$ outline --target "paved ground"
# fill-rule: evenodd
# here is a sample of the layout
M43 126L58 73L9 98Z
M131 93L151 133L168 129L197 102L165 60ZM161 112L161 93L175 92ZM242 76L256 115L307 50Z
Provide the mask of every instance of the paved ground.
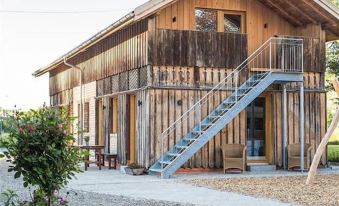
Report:
M155 176L131 176L122 174L118 171L105 169L100 171L95 168L90 168L90 170L84 173L77 175L77 180L72 180L68 187L74 189L84 191L95 192L105 194L118 195L127 197L142 198L183 203L190 203L196 205L221 205L225 206L230 205L256 205L260 206L265 205L280 205L290 205L274 200L261 198L257 198L228 192L224 192L202 187L181 183L181 180L200 177L205 178L209 177L210 178L224 176L223 174L188 175L180 175L168 180L162 180Z
M305 175L308 173L290 172L283 171L260 173L228 174L226 175L218 173L180 175L178 175L171 179L163 180L156 176L133 176L122 174L116 170L109 170L106 168L100 171L95 167L90 167L88 171L77 175L77 179L72 180L66 189L62 191L64 193L68 191L78 192L77 196L71 196L71 206L90 205L193 205L221 205L225 206L230 205L252 205L256 206L271 205L275 206L291 205L274 200L269 199L252 197L230 192L220 191L204 187L195 186L183 183L183 180L196 179L235 178L239 177L268 176L278 176ZM7 174L7 164L4 160L0 160L0 193L9 187L22 193L22 182L19 180L13 180L13 174ZM338 171L326 169L319 172L322 174L339 173Z
M66 188L61 191L62 196L65 197L67 192L71 194L66 198L69 202L69 206L142 206L174 206L189 205L187 204L181 204L174 202L155 200L148 198L133 198L133 196L126 196L107 194L98 193L86 191L81 191L70 188ZM23 200L30 200L30 197L28 189L23 187L21 178L15 180L12 173L7 173L8 165L4 160L0 160L0 194L9 189L16 191L20 196ZM0 196L0 205L4 205L5 198L1 195ZM90 173L87 174L90 175Z

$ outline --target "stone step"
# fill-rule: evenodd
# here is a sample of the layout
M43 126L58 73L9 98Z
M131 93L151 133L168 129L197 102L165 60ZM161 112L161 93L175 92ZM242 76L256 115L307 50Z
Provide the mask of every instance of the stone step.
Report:
M271 165L267 163L251 163L247 165L247 170L253 172L267 172L272 171L272 172L276 170L276 166L275 165Z

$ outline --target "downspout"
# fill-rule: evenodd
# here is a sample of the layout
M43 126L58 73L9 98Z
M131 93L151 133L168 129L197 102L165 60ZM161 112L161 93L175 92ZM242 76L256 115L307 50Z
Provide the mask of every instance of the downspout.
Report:
M83 140L83 108L83 91L82 87L83 81L83 69L77 66L71 64L67 62L67 60L65 56L63 59L64 64L72 68L76 69L80 71L80 130L81 140ZM78 134L77 140L77 144L79 145L80 139Z

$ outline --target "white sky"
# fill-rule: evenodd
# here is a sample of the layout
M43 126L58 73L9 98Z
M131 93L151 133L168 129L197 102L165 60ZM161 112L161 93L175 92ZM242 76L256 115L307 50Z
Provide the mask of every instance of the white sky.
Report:
M40 107L45 102L49 105L48 84L48 74L38 78L34 78L31 74L36 70L48 64L75 47L138 6L148 0L38 0L0 0L0 107L11 109L16 104L18 108L25 109ZM111 12L67 14L54 14L10 13L2 12L3 10L28 11L104 11L110 10Z

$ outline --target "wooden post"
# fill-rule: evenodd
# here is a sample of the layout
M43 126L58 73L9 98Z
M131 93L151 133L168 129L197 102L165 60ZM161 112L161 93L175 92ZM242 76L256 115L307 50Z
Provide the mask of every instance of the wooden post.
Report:
M299 124L300 148L300 168L302 173L304 170L304 85L302 81L300 84L300 92L299 97L300 101L299 116L300 121Z
M283 167L285 171L287 168L287 95L286 86L287 85L283 84L283 110L282 114L283 118L282 125L283 123L283 129L282 133L283 139Z
M312 183L315 177L317 169L318 166L322 155L326 148L326 146L330 138L333 133L339 122L339 107L337 107L336 112L334 116L331 124L327 132L326 133L317 149L312 162L308 175L306 182L306 184L308 184ZM339 96L339 81L337 80L333 80L332 83L338 96Z

